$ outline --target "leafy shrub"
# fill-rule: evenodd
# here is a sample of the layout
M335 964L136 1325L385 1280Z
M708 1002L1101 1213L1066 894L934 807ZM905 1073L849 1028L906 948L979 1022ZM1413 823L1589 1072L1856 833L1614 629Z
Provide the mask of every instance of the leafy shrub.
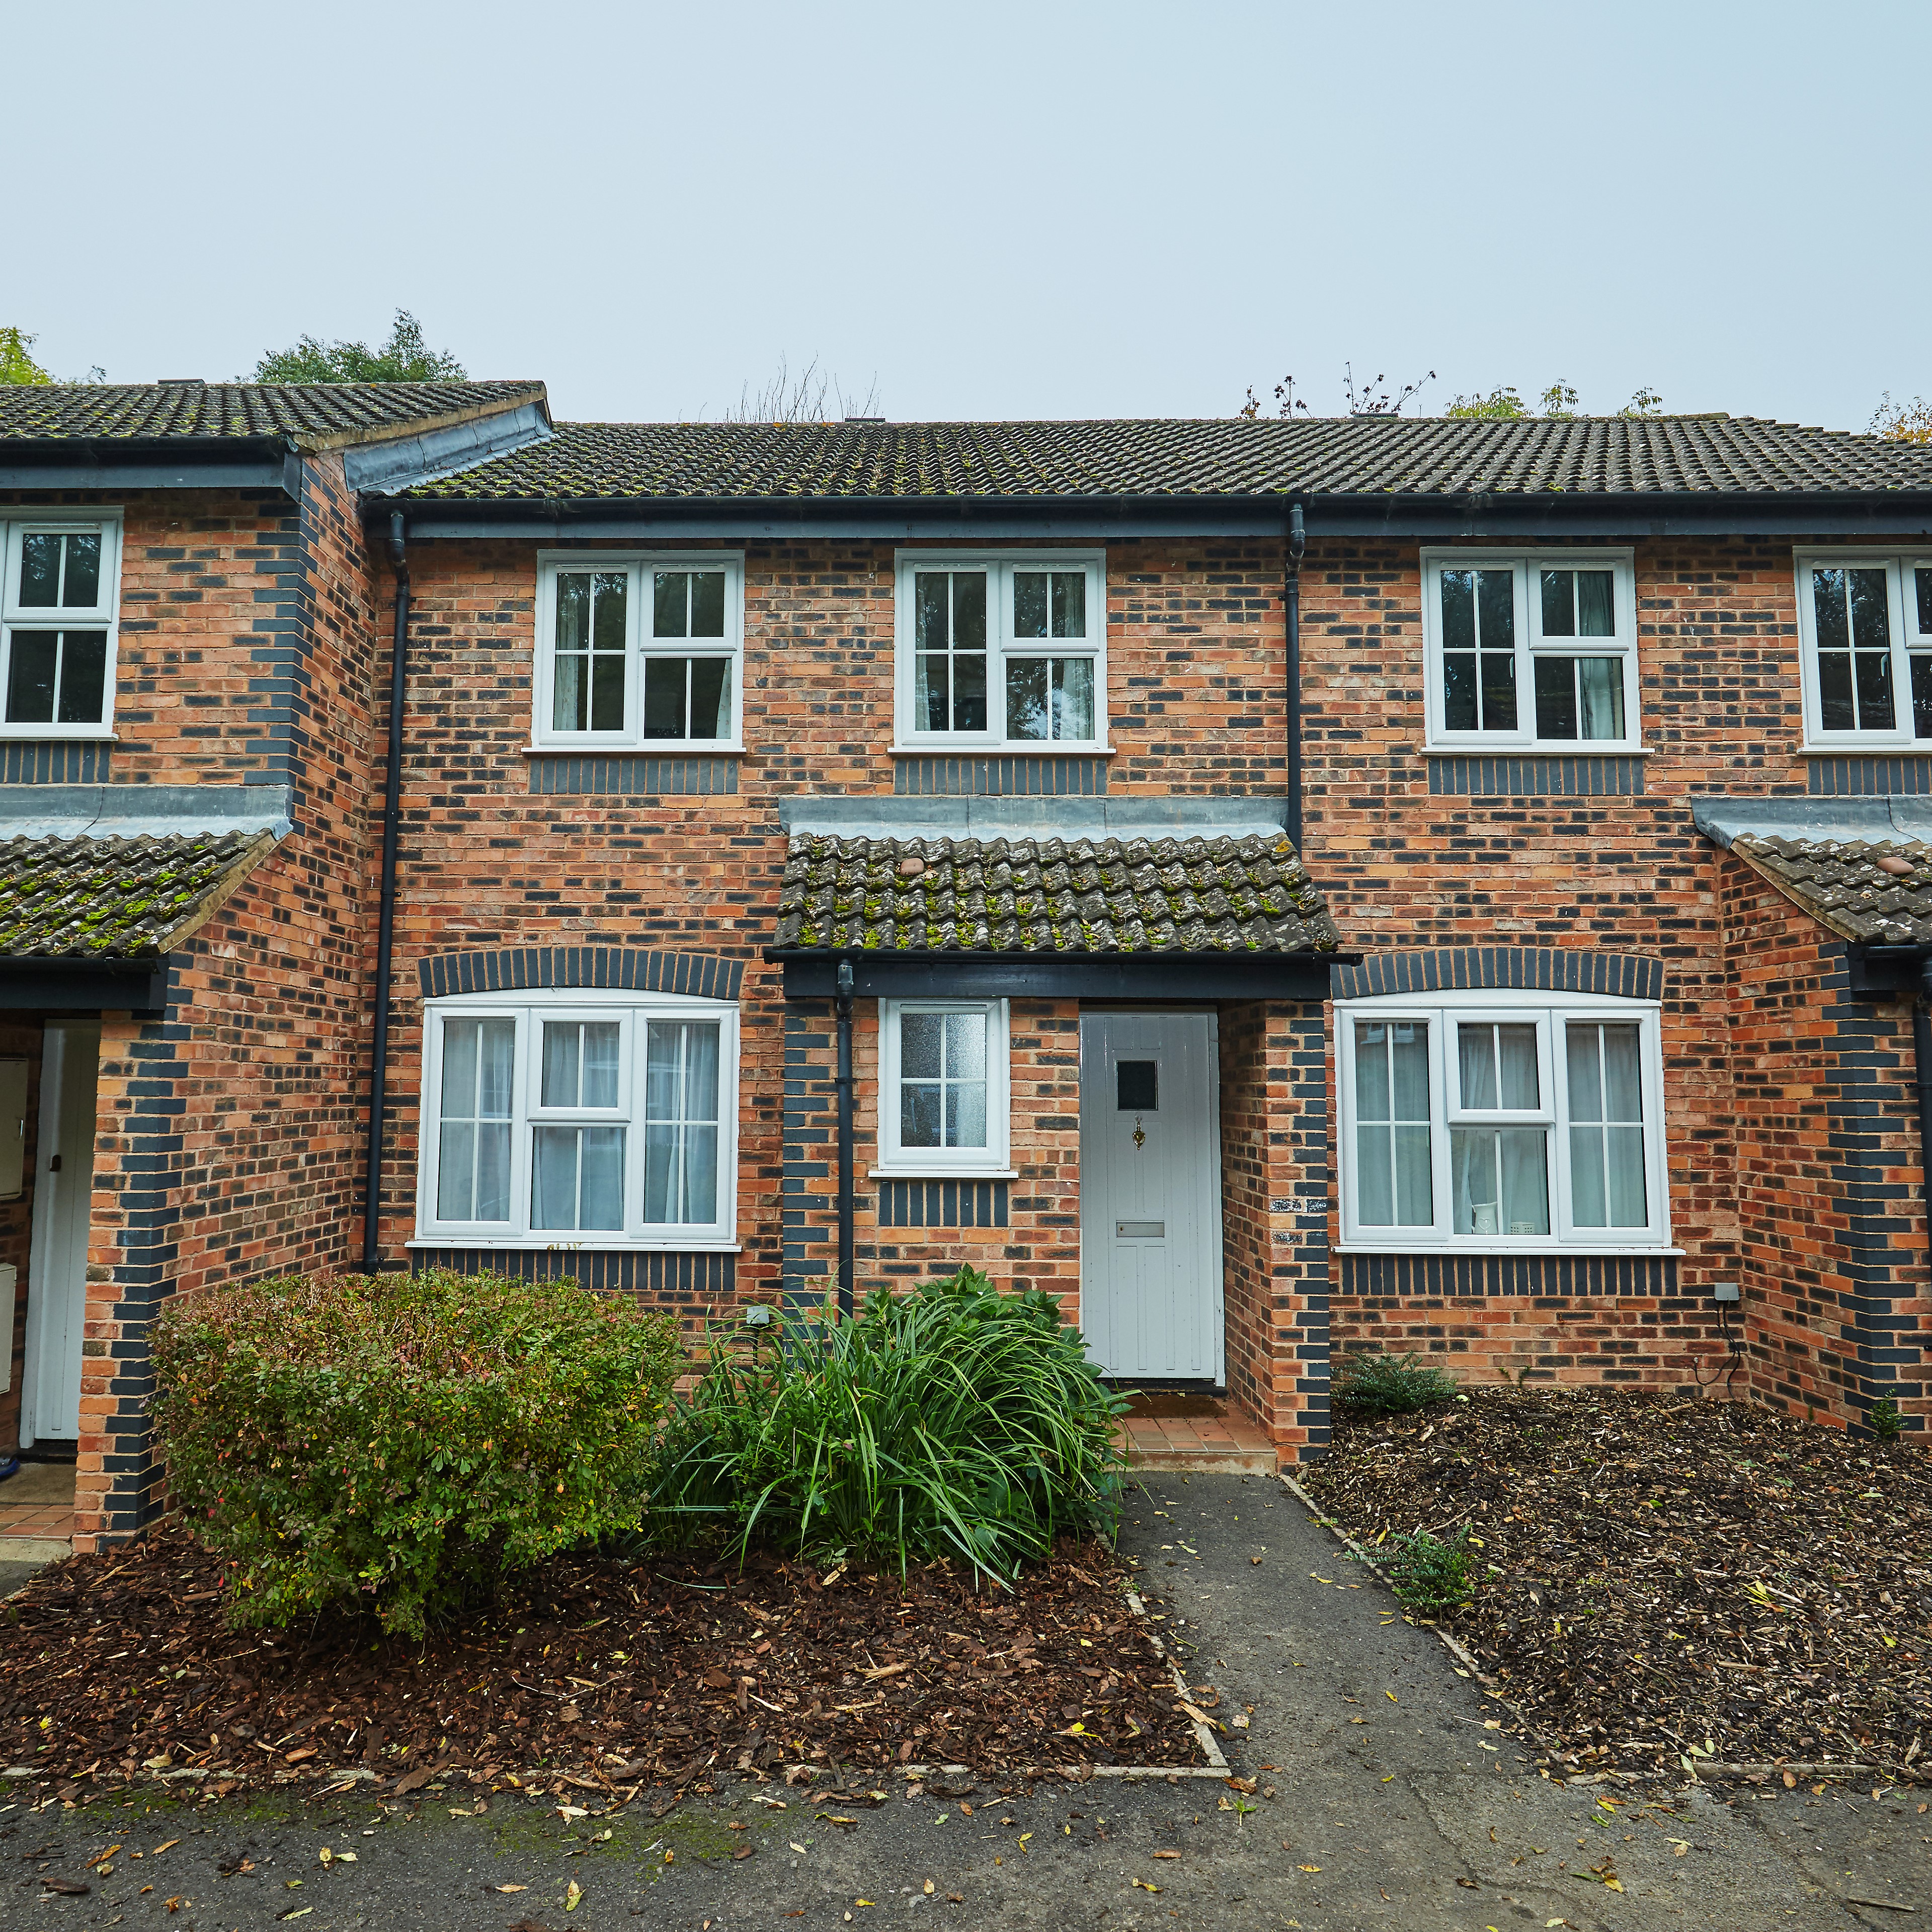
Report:
M1903 1432L1904 1419L1894 1399L1888 1394L1869 1406L1866 1418L1876 1439L1883 1443L1896 1440Z
M172 1490L202 1540L232 1562L230 1612L237 1622L283 1624L328 1609L374 1608L387 1629L414 1635L496 1575L638 1522L646 1495L652 1431L682 1356L674 1321L590 1292L567 1279L536 1282L432 1270L420 1274L278 1279L185 1298L166 1310L154 1331L155 1418L166 1445Z
M1336 1404L1364 1414L1382 1415L1413 1412L1435 1403L1454 1399L1458 1392L1455 1379L1438 1369L1421 1366L1414 1352L1402 1357L1359 1355L1352 1358L1334 1392Z
M1468 1602L1473 1592L1470 1572L1474 1558L1467 1546L1466 1527L1445 1541L1425 1531L1414 1533L1394 1532L1388 1540L1390 1552L1387 1565L1392 1588L1402 1602L1427 1614L1453 1612Z
M954 1553L982 1572L1009 1579L1023 1561L1045 1556L1059 1534L1090 1531L1112 1520L1124 1458L1114 1427L1126 1404L1105 1388L1053 1300L1037 1291L1001 1295L985 1276L970 1268L900 1298L877 1291L853 1318L780 1329L776 1347L746 1357L740 1346L716 1340L700 1387L673 1404L653 1496L652 1534L722 1530L742 1553L755 1540L785 1551L837 1550L897 1564Z

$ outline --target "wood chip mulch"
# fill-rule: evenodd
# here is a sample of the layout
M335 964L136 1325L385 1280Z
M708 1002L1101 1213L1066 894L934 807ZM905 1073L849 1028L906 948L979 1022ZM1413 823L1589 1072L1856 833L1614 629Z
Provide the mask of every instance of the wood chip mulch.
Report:
M1932 1462L1922 1444L1875 1444L1746 1404L1622 1394L1476 1393L1408 1418L1339 1423L1330 1456L1305 1478L1310 1494L1365 1546L1392 1531L1471 1532L1476 1588L1467 1608L1442 1618L1504 1689L1538 1737L1574 1768L1681 1772L1684 1763L1850 1762L1922 1780L1932 1764Z
M1200 1754L1168 1666L1124 1599L1120 1569L1103 1545L1066 1546L1010 1592L979 1588L943 1563L899 1576L754 1557L747 1568L703 1559L570 1558L525 1574L486 1612L418 1646L355 1624L269 1632L232 1629L224 1618L219 1560L172 1531L44 1571L0 1612L0 1766L32 1768L32 1789L74 1798L188 1770L206 1774L186 1788L216 1791L373 1772L357 1788L398 1796L449 1779L540 1790L596 1809L639 1788L701 1789L727 1778L874 1777L905 1762L963 1763L992 1777L1111 1763L1194 1764Z

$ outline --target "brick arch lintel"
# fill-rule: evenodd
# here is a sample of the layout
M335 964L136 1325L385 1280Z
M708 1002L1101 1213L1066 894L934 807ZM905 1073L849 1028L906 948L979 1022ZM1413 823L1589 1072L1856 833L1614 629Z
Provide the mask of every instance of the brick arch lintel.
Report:
M726 1001L738 999L746 962L709 954L604 946L579 946L500 949L432 956L418 962L423 997L434 999L470 993L509 992L554 987L584 987L684 994Z
M1636 999L1660 1000L1666 977L1661 959L1582 949L1484 946L1373 954L1357 964L1331 968L1331 998L1342 1000L1460 989L1502 988L1608 994Z

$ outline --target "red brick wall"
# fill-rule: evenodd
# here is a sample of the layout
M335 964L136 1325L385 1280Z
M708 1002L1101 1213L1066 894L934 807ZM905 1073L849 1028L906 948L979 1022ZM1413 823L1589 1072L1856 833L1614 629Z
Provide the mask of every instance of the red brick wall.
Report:
M0 1461L13 1454L18 1442L24 1372L33 1182L37 1162L41 1029L37 1022L0 1019L0 1058L25 1060L28 1066L22 1192L16 1198L0 1201L0 1262L14 1265L17 1270L13 1323L0 1332L0 1347L7 1349L11 1364L10 1388L0 1396ZM0 1120L0 1132L11 1133L14 1122Z
M1926 1365L1932 1358L1932 1298L1916 1102L1912 1016L1908 1000L1859 998L1850 992L1845 946L1738 857L1726 855L1719 867L1732 980L1730 1006L1737 1123L1737 1170L1751 1388L1762 1398L1792 1409L1862 1425L1869 1403L1888 1394L1918 1428L1932 1422Z

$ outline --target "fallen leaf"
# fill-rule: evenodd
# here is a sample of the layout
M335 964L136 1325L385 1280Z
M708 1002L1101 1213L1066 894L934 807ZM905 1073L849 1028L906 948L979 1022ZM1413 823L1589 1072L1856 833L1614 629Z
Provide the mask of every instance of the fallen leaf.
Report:
M1160 1850L1152 1852L1151 1856L1154 1859L1167 1860L1174 1860L1180 1858L1183 1854L1178 1850Z
M158 1856L178 1845L182 1840L178 1838L167 1840L154 1848L149 1856Z
M86 1883L44 1875L40 1881L46 1891L63 1896L76 1897L88 1895L92 1888Z
M806 1853L808 1849L806 1846L795 1840L789 1842L790 1850L802 1856Z
M1131 1880L1132 1887L1144 1889L1151 1894L1158 1894L1160 1889L1159 1886L1136 1878Z
M312 1744L305 1744L286 1754L284 1762L291 1765L302 1762L318 1754L318 1748Z
M518 1884L504 1884L494 1886L493 1889L498 1893L507 1894L519 1893L528 1888L526 1886Z
M1311 1873L1318 1873L1323 1869L1320 1866L1310 1864L1301 1864L1298 1868L1304 1872Z
M584 1896L581 1888L577 1882L572 1880L567 1888L565 1902L566 1912L574 1912Z
M734 1860L741 1860L752 1856L754 1847L748 1844L741 1844L734 1850L733 1857Z
M924 1882L923 1888L924 1894L928 1896L932 1895L936 1889L934 1882L929 1878Z
M1385 1690L1384 1694L1392 1703L1399 1702L1396 1694L1391 1690Z

